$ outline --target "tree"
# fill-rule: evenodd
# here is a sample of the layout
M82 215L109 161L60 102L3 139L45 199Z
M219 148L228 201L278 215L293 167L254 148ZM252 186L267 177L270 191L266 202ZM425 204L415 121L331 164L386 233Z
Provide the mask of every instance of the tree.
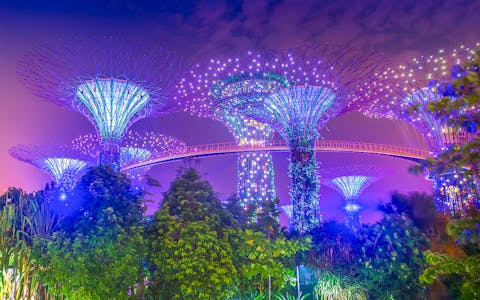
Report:
M231 226L233 221L229 213L223 208L221 203L215 195L211 186L208 182L200 179L200 175L193 169L187 169L180 174L165 194L160 210L155 214L153 228L149 240L151 240L149 262L154 272L150 289L151 294L162 299L223 299L233 294L237 279L232 259L232 251L225 234L225 229Z
M252 203L247 206L246 210L237 197L233 196L227 200L227 202L225 206L237 224L242 229L246 229L263 232L270 238L274 238L285 235L284 228L281 228L279 221L280 212L278 209L279 200L276 198L272 200L265 200L256 205Z
M278 291L282 290L286 285L294 276L294 272L289 259L294 257L299 251L307 251L310 247L310 238L304 238L297 240L288 240L284 237L278 237L275 239L269 239L263 232L250 230L231 230L229 234L233 250L234 263L237 271L239 282L239 289L242 291L265 293L267 290L269 278L273 288Z
M345 224L334 221L327 221L322 223L319 227L311 231L312 239L312 248L307 257L307 264L320 270L338 271L352 276L352 266L356 258L355 253L353 249L353 245L358 242L353 231L350 230Z
M421 298L425 287L413 278L418 278L425 265L425 261L423 252L428 248L428 240L414 225L412 221L405 215L401 215L387 214L379 223L368 226L361 227L357 232L359 241L357 252L358 260L356 264L358 279L362 281L367 288L371 299L385 299L390 296L396 299L416 299Z
M42 268L40 275L43 284L48 287L50 293L57 296L63 296L69 299L127 299L129 293L133 293L135 283L143 281L142 268L144 253L144 246L142 220L142 197L131 191L129 181L123 174L115 173L110 167L96 167L87 172L73 192L69 201L79 208L69 216L63 219L59 226L60 229L51 236L38 238L34 244L34 252Z
M468 255L461 257L454 257L450 255L429 251L427 254L427 260L428 266L420 276L420 281L429 284L433 283L435 279L443 278L447 275L454 274L459 276L461 280L461 284L460 293L461 299L480 299L480 213L475 216L458 220L451 221L448 225L448 233L459 243L469 247L465 249Z

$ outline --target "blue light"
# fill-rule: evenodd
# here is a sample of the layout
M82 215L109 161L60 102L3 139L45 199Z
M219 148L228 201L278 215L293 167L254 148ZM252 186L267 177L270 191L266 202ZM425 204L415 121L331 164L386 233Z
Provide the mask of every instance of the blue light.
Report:
M371 177L365 176L343 176L332 179L332 181L336 186L339 191L344 195L345 199L356 199L364 188L367 186L369 181L370 181Z
M67 198L67 196L65 192L62 192L59 197L60 200L65 201Z
M77 109L87 116L97 128L99 133L103 140L108 140L119 141L130 124L136 119L136 115L146 107L150 99L149 94L141 87L125 80L110 78L96 78L96 79L84 82L77 87L76 95L80 103L77 103Z
M47 158L43 160L42 168L47 171L60 187L67 189L71 189L87 166L86 162L81 160L69 158L62 158L54 157L52 158Z

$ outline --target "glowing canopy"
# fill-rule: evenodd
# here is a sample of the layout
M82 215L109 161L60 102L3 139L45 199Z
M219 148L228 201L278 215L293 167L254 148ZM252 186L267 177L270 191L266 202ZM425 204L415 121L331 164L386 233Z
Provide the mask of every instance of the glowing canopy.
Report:
M18 145L9 149L9 153L17 159L31 164L39 168L48 174L56 183L61 189L71 189L86 170L89 165L91 165L91 160L87 157L76 151L64 146L51 145L37 146Z
M357 176L343 176L332 179L332 182L336 185L337 189L341 192L346 199L356 199L362 191L364 189L372 182L372 177L356 175Z
M95 80L87 81L78 86L76 93L79 103L75 104L78 110L87 116L97 128L100 136L106 140L120 140L124 132L132 122L140 117L139 113L147 104L150 99L149 94L139 86L124 80L105 78L96 78Z

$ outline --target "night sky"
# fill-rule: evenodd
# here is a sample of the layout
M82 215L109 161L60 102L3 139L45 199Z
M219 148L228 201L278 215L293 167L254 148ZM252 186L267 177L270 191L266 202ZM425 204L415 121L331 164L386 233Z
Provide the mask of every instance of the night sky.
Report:
M347 0L331 1L167 1L142 0L100 1L10 1L0 0L0 193L10 186L20 187L30 191L42 188L49 180L47 175L34 167L14 159L6 152L12 145L49 143L68 144L76 136L92 132L94 128L83 115L46 102L32 95L19 81L16 74L16 62L24 52L43 42L60 38L110 35L123 37L146 46L160 45L177 52L192 62L243 52L248 49L290 48L307 43L333 42L381 51L396 64L422 53L436 52L440 48L450 48L479 41L480 1L455 0L443 1L362 1ZM393 158L363 154L317 153L320 168L337 166L353 163L371 163L388 166L395 170L394 174L377 182L365 190L362 200L367 209L362 214L364 222L374 220L380 215L374 211L378 201L387 201L392 191L431 191L431 183L418 176L408 174L407 169L411 162ZM370 120L357 113L349 113L329 122L321 134L327 139L373 142L424 148L424 143L413 130L403 123L385 120ZM224 125L218 122L189 116L183 112L156 118L143 119L132 126L133 130L153 130L182 139L189 145L234 141ZM236 191L236 155L200 159L198 168L213 185L222 200ZM155 166L150 173L162 183L162 188L152 191L155 203L149 208L149 212L156 210L162 191L166 189L176 173L176 169L184 164L180 162ZM320 203L324 219L343 218L341 196L330 188L322 187ZM275 167L277 192L282 203L288 203L287 153L273 154Z

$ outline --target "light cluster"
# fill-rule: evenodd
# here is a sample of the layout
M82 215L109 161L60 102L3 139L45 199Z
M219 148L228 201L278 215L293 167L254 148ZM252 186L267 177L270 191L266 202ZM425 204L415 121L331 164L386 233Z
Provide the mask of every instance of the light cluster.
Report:
M234 59L226 59L223 63L219 60L211 60L206 64L197 64L187 73L178 86L178 104L186 111L192 114L217 120L225 124L235 139L239 146L249 147L253 146L266 145L270 142L272 131L271 126L246 116L240 108L245 100L250 101L258 95L273 91L287 85L279 75L260 72L260 67L267 58L271 57L271 53L257 53L249 52L244 56ZM237 196L242 206L247 210L250 204L256 207L261 207L263 202L273 200L276 196L272 158L269 153L259 152L257 153L240 154L237 160L238 177Z
M34 146L20 145L10 148L8 153L17 159L31 164L39 168L48 174L61 190L70 190L74 187L76 183L86 170L89 165L91 165L91 160L78 152L66 147L50 145L40 146Z
M360 95L364 92L359 89L370 77L377 67L367 58L360 58L351 53L346 53L329 45L315 49L289 51L279 54L277 61L281 74L289 85L278 90L244 101L242 108L246 115L271 125L282 137L289 146L291 151L291 159L289 169L289 176L291 180L290 195L293 206L293 216L292 221L293 229L301 233L305 233L314 228L322 221L319 210L319 182L317 174L317 166L314 150L315 141L319 136L318 130L322 128L328 121L340 113L354 108L367 98Z
M377 91L381 91L383 97L378 97L373 105L362 107L361 110L367 115L375 117L385 117L402 119L406 121L419 131L426 140L432 155L436 156L454 145L461 145L467 141L468 137L464 129L449 124L444 120L438 117L428 109L428 103L437 101L443 97L455 97L455 90L450 84L451 80L462 76L463 69L459 65L473 57L475 53L475 48L480 47L478 42L473 48L462 46L450 51L440 50L436 55L422 56L412 59L409 63L401 65L396 68L390 68L386 71L377 75L378 82ZM441 175L434 179L434 192L437 210L449 214L458 215L458 207L464 207L461 199L469 195L461 195L462 188L459 186L455 187L451 185L456 180L451 180L450 176Z
M285 205L281 206L282 209L289 219L291 219L293 215L293 205L289 204L291 205Z
M432 178L434 187L434 198L437 211L456 217L460 217L465 216L470 208L475 207L479 207L480 201L477 194L478 184L473 176L469 175L465 175L462 171L458 172L453 170L451 171Z
M167 156L175 154L186 152L186 147L185 143L173 137L167 136L153 132L147 132L141 133L134 131L127 131L120 142L119 149L119 166L123 168L136 163L157 157ZM97 134L87 134L76 138L72 142L73 149L78 151L95 159L99 160L101 153L101 140ZM136 184L141 184L144 175L149 169L147 166L126 171L127 176Z
M99 134L103 140L117 141L121 140L122 136L133 117L147 105L150 99L148 92L139 86L124 80L109 78L95 78L95 79L79 84L76 92L76 96L79 101L75 103L77 110L78 110L94 119L93 123L97 127Z
M264 139L255 138L259 131L258 125L253 131L248 125L254 120L263 126L271 126L282 136L290 147L292 153L289 174L292 181L290 192L293 204L293 224L296 231L304 233L317 226L321 222L318 204L319 190L314 151L314 144L318 136L318 130L339 113L353 109L368 98L368 86L371 76L377 70L379 58L372 55L359 55L358 51L329 45L317 47L266 52L248 52L247 56L220 60L211 60L206 67L199 64L193 67L178 84L178 104L185 110L197 115L220 119L227 124L239 143L247 145L268 142Z
M353 175L351 176L342 176L332 179L333 183L342 194L346 200L357 199L360 194L369 184L373 182L374 177L363 176L359 175Z
M153 113L164 113L173 107L168 103L173 87L179 73L180 61L172 52L159 48L148 50L123 40L110 37L103 38L60 40L35 48L26 54L19 63L19 75L25 84L34 94L52 102L77 110L90 120L97 130L102 142L101 163L111 165L116 169L119 153L118 145L125 131L136 121Z
M344 209L347 215L346 221L346 225L353 230L356 231L360 224L359 212L362 207L360 203L360 196L364 189L376 181L390 174L392 170L373 165L347 165L341 167L326 169L322 174L327 180L323 183L341 193L345 201Z

